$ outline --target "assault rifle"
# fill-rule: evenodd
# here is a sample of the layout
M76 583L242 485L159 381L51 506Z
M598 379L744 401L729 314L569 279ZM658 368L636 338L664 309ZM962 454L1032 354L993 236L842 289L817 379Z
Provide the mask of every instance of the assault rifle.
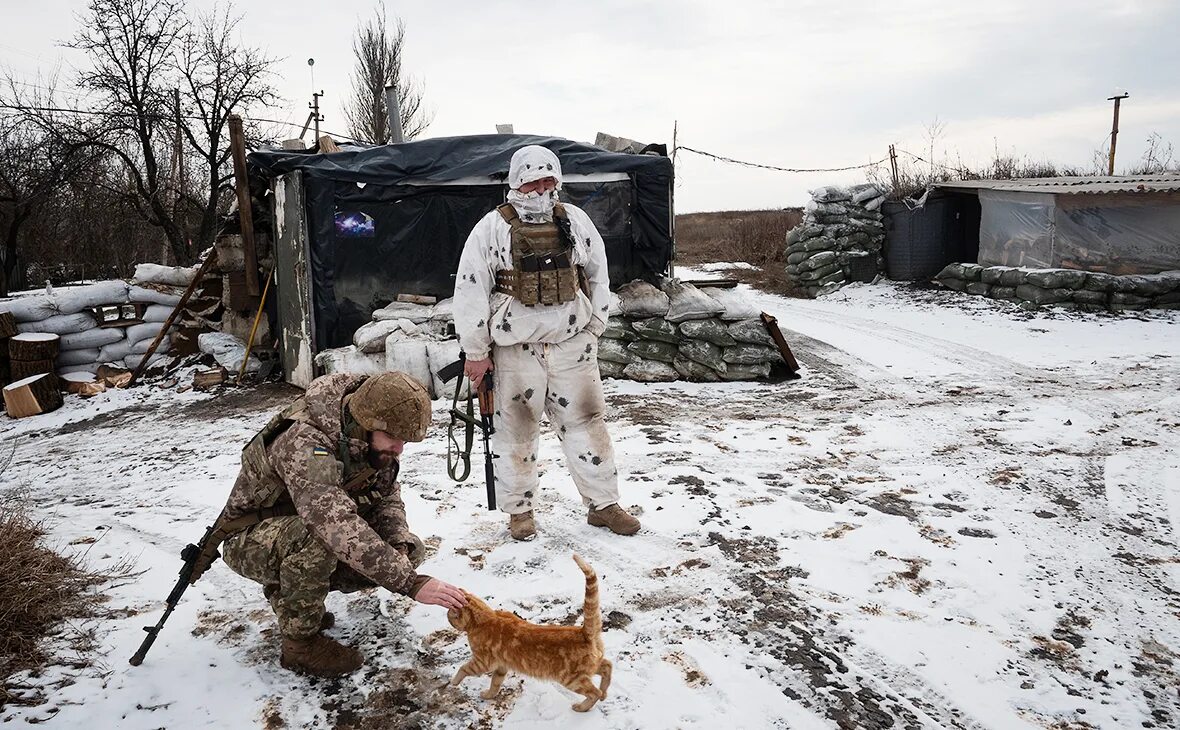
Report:
M493 422L494 406L494 384L491 370L485 373L476 391L479 407L479 419L475 419L472 393L469 386L466 401L466 412L460 410L458 406L467 356L461 352L458 360L439 370L438 375L444 383L457 377L451 411L451 420L448 430L448 474L457 482L464 482L470 474L470 459L475 427L481 430L485 457L485 478L489 511L495 510L496 506L494 465L490 437L495 431ZM465 445L460 447L455 437L455 429L460 421L465 425ZM455 459L462 464L461 472Z
M217 525L209 527L198 544L189 544L182 550L181 555L183 561L178 580L166 600L166 609L157 623L153 626L148 626L143 629L148 634L130 660L131 666L139 666L155 641L157 636L189 585L194 582L217 557L217 552L213 551L211 560L202 560L202 556L206 555L206 547L214 536Z

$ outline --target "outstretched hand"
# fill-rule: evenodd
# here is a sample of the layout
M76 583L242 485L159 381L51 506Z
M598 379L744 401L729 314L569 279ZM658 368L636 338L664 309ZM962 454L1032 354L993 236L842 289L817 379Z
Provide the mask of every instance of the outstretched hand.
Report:
M466 597L461 589L437 579L432 578L419 589L415 597L417 602L429 605L436 605L458 610L467 605Z

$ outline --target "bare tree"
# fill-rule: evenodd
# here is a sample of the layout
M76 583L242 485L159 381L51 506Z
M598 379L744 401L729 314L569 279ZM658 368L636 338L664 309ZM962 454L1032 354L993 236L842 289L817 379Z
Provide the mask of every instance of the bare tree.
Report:
M85 52L92 66L80 72L80 84L97 95L105 124L86 136L88 143L123 162L130 182L127 199L144 219L162 230L175 261L190 264L198 251L212 243L218 210L228 184L226 140L229 112L247 114L253 107L268 104L275 98L268 72L272 60L261 51L237 44L232 37L238 21L227 9L190 20L181 0L91 0L79 19L81 28L67 46ZM186 147L196 159L198 169L192 172L205 178L205 183L190 191L177 176L175 163L185 158ZM182 142L179 150L176 141L178 128Z
M0 249L0 296L8 295L20 251L20 242L27 237L28 229L44 211L51 207L55 197L66 184L80 176L99 156L84 144L49 132L19 115L0 115L0 233L3 237ZM5 99L21 101L25 105L51 110L56 108L55 98L56 78L49 78L44 87L28 86L34 90L29 92L19 89L10 77L2 94ZM46 111L47 116L57 114L53 111Z
M351 135L358 140L386 145L391 139L385 100L385 87L392 84L397 90L403 136L407 140L413 139L425 131L433 119L423 107L423 94L421 86L404 75L402 66L405 31L405 23L397 18L391 28L383 5L370 20L358 26L353 46L355 60L351 98L346 102L345 113Z

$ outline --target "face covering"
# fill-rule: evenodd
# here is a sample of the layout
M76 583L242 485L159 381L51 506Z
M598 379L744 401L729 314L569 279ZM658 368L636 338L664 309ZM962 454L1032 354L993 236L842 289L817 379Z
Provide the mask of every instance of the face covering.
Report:
M507 199L513 206L523 221L527 223L536 223L551 222L553 218L553 208L558 199L558 190L554 189L544 193L537 191L529 193L522 193L518 190L512 189L508 191Z

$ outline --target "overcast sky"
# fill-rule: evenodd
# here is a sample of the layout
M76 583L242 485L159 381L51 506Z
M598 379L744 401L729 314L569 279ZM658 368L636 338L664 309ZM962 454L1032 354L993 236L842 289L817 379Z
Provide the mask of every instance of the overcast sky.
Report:
M1180 146L1180 3L1175 0L1009 0L920 2L703 0L548 2L449 2L387 3L387 10L407 22L406 70L422 82L434 119L428 137L493 132L495 123L512 122L517 132L555 135L592 142L597 131L671 145L674 121L679 123L679 143L725 156L783 167L839 167L883 159L890 143L925 157L931 147L926 130L936 118L944 127L934 150L937 157L984 165L996 152L1089 167L1095 149L1103 147L1110 132L1112 91L1123 86L1132 96L1123 103L1118 150L1119 166L1139 160L1152 131ZM268 113L302 123L313 88L306 59L315 57L315 90L323 89L324 129L347 133L341 110L350 82L352 36L359 19L372 15L374 0L254 2L238 2L243 40L279 57L276 82L286 106ZM808 189L824 183L862 181L864 172L800 174L753 170L681 153L677 161L678 212L781 207L805 203ZM0 59L24 78L79 62L58 46L74 32L82 1L39 0L7 15L0 29ZM213 6L205 0L189 0L195 10Z

